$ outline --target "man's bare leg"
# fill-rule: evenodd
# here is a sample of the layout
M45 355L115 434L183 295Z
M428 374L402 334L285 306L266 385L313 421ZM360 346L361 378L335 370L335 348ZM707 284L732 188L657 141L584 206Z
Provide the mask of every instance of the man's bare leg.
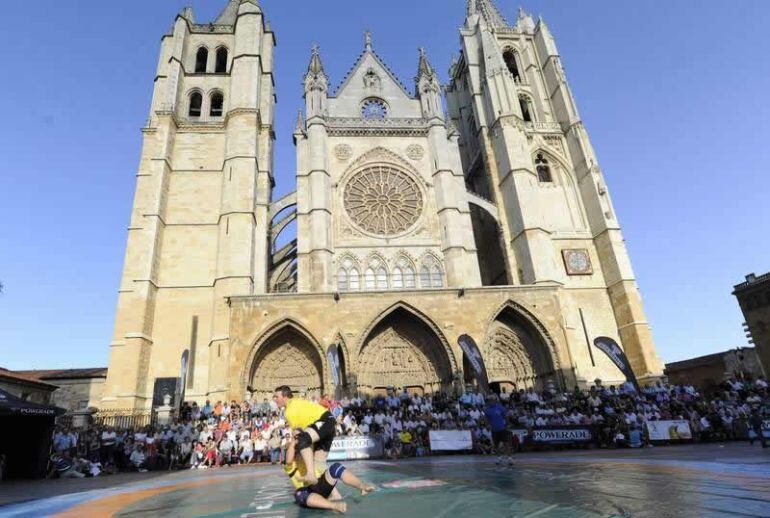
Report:
M311 508L330 510L344 514L346 513L347 505L345 502L332 502L320 495L312 492L308 497L306 505Z
M359 490L362 496L366 496L370 492L374 491L374 486L368 484L363 482L353 473L347 468L342 474L341 479L346 485L350 486Z

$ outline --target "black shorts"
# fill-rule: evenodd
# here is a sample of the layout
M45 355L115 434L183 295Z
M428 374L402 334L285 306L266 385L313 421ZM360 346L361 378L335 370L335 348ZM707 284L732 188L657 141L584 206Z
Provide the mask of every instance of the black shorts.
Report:
M327 411L320 418L320 419L308 427L315 430L319 437L319 439L315 444L315 450L321 450L328 453L330 451L336 431L336 420L332 414Z
M501 443L509 444L510 440L510 434L508 430L501 430L503 431L492 432L493 445L496 446Z
M326 478L326 474L324 474L317 483L311 486L300 488L295 491L295 501L302 507L307 507L307 501L311 493L312 494L318 494L323 497L328 499L330 496L336 485L336 480L334 484L329 484Z

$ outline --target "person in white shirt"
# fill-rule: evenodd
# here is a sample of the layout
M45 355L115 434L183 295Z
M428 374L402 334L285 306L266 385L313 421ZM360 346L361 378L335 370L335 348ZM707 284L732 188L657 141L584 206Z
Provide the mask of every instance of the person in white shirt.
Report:
M130 463L137 471L142 472L147 472L145 464L146 457L144 451L144 444L136 444L136 447L131 454L129 458Z

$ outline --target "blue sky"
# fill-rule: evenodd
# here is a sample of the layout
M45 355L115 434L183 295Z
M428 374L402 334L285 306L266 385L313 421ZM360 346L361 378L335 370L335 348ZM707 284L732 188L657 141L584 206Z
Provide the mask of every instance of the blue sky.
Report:
M556 37L569 81L606 177L624 232L660 355L667 362L747 344L741 329L742 317L730 290L748 273L770 271L769 198L770 122L770 38L770 3L761 0L638 2L531 0L522 6L545 18ZM129 2L38 0L31 2L4 2L1 10L5 23L0 35L5 79L0 85L6 122L0 129L0 277L6 288L0 296L0 365L11 369L106 365L140 149L140 128L146 119L160 38L186 0L133 0ZM336 0L330 3L301 0L262 0L262 5L279 41L276 51L277 115L276 196L294 189L294 149L290 135L297 110L302 106L301 83L312 42L320 44L326 69L336 86L362 49L364 28L373 31L375 48L408 87L416 73L417 46L423 46L443 76L459 43L458 28L463 22L465 0ZM215 17L226 0L192 0L199 22ZM506 17L514 21L519 3L497 0Z

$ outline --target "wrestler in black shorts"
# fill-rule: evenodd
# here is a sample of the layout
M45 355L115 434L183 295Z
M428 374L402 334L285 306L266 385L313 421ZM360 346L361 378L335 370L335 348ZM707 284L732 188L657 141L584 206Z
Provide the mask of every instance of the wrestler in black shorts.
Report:
M330 451L336 431L336 420L332 414L327 411L321 415L321 418L309 427L313 428L319 436L319 440L315 444L315 449L327 452L328 453Z

